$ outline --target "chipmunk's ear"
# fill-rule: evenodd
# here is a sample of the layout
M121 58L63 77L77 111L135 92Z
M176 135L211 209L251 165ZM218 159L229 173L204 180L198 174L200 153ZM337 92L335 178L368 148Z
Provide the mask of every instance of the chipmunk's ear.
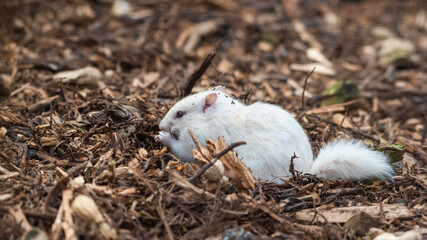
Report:
M216 86L210 89L210 91L218 91L226 93L225 92L225 86L221 85L217 85L219 86Z
M203 113L205 113L206 109L207 109L214 105L217 99L217 93L212 93L210 94L206 97L203 109Z

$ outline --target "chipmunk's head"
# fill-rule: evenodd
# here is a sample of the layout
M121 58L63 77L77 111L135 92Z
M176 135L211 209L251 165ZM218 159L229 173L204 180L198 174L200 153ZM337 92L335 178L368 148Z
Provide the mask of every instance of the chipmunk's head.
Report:
M216 139L218 136L222 136L227 127L227 119L234 106L241 105L238 101L233 99L225 93L225 87L215 87L210 90L192 95L185 98L176 103L167 113L160 123L159 127L161 131L158 136L158 140L167 146L171 148L173 153L184 161L192 161L193 159L191 152L195 145L190 136L188 130L192 131L203 146L206 138Z

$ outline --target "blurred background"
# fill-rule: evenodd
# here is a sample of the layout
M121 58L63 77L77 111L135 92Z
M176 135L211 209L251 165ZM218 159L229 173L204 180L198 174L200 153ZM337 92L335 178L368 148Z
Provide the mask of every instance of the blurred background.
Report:
M59 71L82 68L89 65L97 68L103 73L110 70L104 79L106 84L122 95L144 92L148 88L157 88L158 97L169 97L178 95L176 88L182 88L191 73L197 69L200 63L219 39L226 38L221 44L212 68L203 79L201 86L217 83L229 85L236 90L247 90L254 85L255 99L273 100L279 96L292 97L293 93L286 91L296 90L303 85L304 75L315 66L317 67L308 84L309 95L322 92L326 86L341 80L352 81L362 84L362 88L377 88L380 84L381 94L397 93L401 90L415 91L420 90L426 91L425 79L427 42L426 2L421 0L396 1L318 0L231 1L221 0L177 1L154 0L142 1L109 0L89 1L81 0L65 1L18 0L1 2L1 71L9 74L11 61L16 61L18 72L14 79L15 87L34 78L38 78L37 85L45 84L45 78ZM33 76L33 68L43 70L40 77ZM255 90L271 88L267 95Z

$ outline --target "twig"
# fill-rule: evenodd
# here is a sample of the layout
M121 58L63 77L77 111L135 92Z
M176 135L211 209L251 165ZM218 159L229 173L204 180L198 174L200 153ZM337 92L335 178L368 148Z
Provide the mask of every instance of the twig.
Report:
M114 154L116 157L121 155L122 153L121 148L122 148L119 136L118 136L117 132L113 132L109 137L110 137L111 143L113 147L114 151Z
M218 159L220 158L228 152L235 148L236 147L243 145L244 145L247 143L243 141L239 142L237 142L230 145L219 153L217 154L212 155L213 158L218 158Z
M215 164L215 162L228 152L235 148L236 147L246 144L246 142L237 142L230 145L219 153L217 154L212 155L212 157L213 159L208 163L202 166L196 174L188 179L189 182L191 182L198 178L199 177L209 168Z
M200 79L207 69L211 64L216 55L218 46L228 37L225 37L217 41L213 47L210 52L204 60L197 71L196 71L190 76L186 87L184 91L184 97L189 95L197 81L200 80Z
M289 167L289 170L292 175L292 176L295 180L296 176L296 171L294 167L294 159L297 158L298 158L295 153L295 151L293 156L291 156Z
M270 209L268 206L259 204L255 204L253 207L261 210L268 215L273 219L277 221L282 224L286 224L287 225L292 226L289 221L285 219Z
M332 189L329 191L328 191L325 193L320 194L321 197L326 196L334 195L335 196L341 196L352 195L356 195L362 193L364 193L362 188L357 187L355 188L344 188Z
M58 94L57 96L56 94L55 96L47 98L44 99L40 101L29 106L28 105L28 110L31 112L37 112L41 111L45 108L49 106L50 106L51 103L59 98Z
M46 198L44 206L44 211L45 213L48 212L48 208L53 199L54 195L62 189L68 183L69 179L79 172L80 171L86 166L86 164L82 164L78 166L73 170L65 177L64 177L57 182L53 187Z
M301 203L297 203L285 208L284 211L287 212L297 211L299 210L308 208L307 203L305 202L299 202Z
M379 201L380 215L380 220L383 221L384 221L385 217L384 209L382 201Z
M179 207L182 211L186 213L192 218L196 221L199 221L202 225L206 224L203 218L198 215L199 214L194 214L194 212L193 212L182 204L180 201L173 198L171 198L171 201Z
M188 129L188 131L192 139L195 144L197 149L203 157L204 158L207 160L209 160L207 156L204 155L202 150L201 147L201 146L194 134L191 130L192 129Z
M252 93L252 89L250 88L247 92L246 94L240 96L241 99L243 96L243 102L248 105L249 105L249 103Z
M109 133L111 142L113 149L113 153L116 158L122 155L122 152L120 148L121 147L119 142L120 140L118 134L117 136L117 132L112 132L114 133L110 134ZM109 157L107 161L108 166L108 170L111 174L108 178L108 185L113 188L115 183L116 179L115 173L116 161L113 160L113 158Z
M263 191L263 186L258 180L256 183L256 187L254 191L252 193L252 198L256 200L259 200L264 201L266 199L265 195ZM258 192L257 196L256 193L256 192ZM255 198L256 196L257 198L257 199Z
M304 110L297 118L297 121L300 122L302 118L306 115L307 111L308 110Z
M23 210L23 212L27 218L30 217L36 218L40 219L53 220L56 218L57 212L35 212L28 210ZM12 206L0 206L0 212L5 213L6 213L9 211L9 207L14 207Z
M344 121L348 115L349 110L349 106L348 108L347 106L346 111L343 118L340 123L338 127L339 128L341 128L344 122Z
M215 194L214 203L213 208L208 221L204 228L205 228L204 235L203 234L203 239L205 239L208 232L215 219L217 213L218 213L220 198L219 200L219 195L221 191L220 191L222 188L222 183L220 182Z
M174 238L172 231L164 213L163 209L161 205L161 197L160 199L156 199L158 200L156 204L156 209L163 224L166 230L167 235L169 240L173 240Z
M302 95L302 110L305 110L305 106L304 97L306 89L306 84L307 86L308 79L313 72L314 72L315 68L315 66L307 75L304 81L304 83Z
M345 107L359 102L360 100L361 99L356 99L347 102L336 104L318 108L307 110L307 114L314 114L325 113L341 111L345 110Z

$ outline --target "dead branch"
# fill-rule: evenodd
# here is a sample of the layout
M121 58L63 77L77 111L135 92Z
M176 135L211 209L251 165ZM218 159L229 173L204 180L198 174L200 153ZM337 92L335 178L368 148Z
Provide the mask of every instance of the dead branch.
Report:
M227 148L226 148L219 153L211 156L214 158L208 163L201 167L197 173L193 176L187 179L190 183L199 177L208 169L215 164L215 162L228 152L230 151L236 147L246 144L246 142L238 142L230 144Z
M295 155L291 156L289 167L289 171L292 175L292 178L295 179L297 174L296 175L296 171L294 165L295 165L294 160L296 158L298 158L295 153L293 154Z
M308 79L313 72L314 72L315 68L315 67L307 74L305 79L304 82L303 90L301 98L302 98L302 110L305 110L305 104L304 97L306 89L306 84L307 86Z
M200 79L207 69L210 66L216 55L218 46L227 38L225 37L216 42L211 51L204 60L197 71L192 74L189 78L187 85L184 91L184 97L190 95L190 94L192 90L195 85Z

